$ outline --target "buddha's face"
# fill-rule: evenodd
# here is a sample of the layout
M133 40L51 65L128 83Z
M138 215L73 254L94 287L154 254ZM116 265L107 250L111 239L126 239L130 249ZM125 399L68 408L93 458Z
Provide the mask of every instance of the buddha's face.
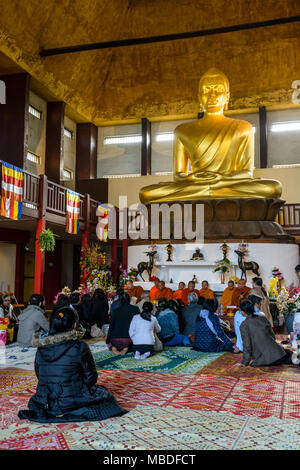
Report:
M220 75L204 75L200 81L199 86L199 101L204 111L206 111L209 113L218 113L222 112L229 100L229 90L224 78Z

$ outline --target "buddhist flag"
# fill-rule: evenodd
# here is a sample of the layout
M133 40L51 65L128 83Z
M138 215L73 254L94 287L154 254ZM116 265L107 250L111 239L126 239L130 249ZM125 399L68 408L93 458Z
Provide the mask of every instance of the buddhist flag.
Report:
M79 234L79 226L80 204L80 195L77 193L67 189L66 194L66 215L67 219L66 228L66 232L73 234Z
M97 212L98 222L96 229L96 234L98 239L101 241L107 242L108 230L108 209L102 204L98 202Z
M2 172L1 195L1 206L0 215L9 218L16 220L20 220L22 212L23 186L23 170L15 166L2 161Z

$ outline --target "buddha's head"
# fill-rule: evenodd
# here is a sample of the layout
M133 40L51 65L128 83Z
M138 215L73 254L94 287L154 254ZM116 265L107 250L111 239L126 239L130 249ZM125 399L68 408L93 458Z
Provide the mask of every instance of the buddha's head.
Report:
M229 96L230 96L229 89L229 82L227 78L223 73L216 69L212 68L205 72L200 79L199 84L199 89L198 96L200 104L204 112L211 114L222 114L223 110L228 108Z

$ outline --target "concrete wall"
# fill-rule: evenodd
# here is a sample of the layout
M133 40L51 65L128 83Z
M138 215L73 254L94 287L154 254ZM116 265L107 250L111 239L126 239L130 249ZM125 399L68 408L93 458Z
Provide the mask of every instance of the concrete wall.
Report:
M16 244L0 243L0 264L1 268L0 275L0 291L10 290L14 292L15 284L15 280L16 258Z

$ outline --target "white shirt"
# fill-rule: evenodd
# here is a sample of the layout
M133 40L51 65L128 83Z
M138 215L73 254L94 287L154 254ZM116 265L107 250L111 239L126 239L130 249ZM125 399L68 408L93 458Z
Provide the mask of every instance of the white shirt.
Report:
M134 345L153 345L155 341L154 340L154 332L159 333L161 330L161 328L156 318L156 317L151 316L151 321L143 319L140 315L136 314L133 318L130 325L129 331L129 335Z

